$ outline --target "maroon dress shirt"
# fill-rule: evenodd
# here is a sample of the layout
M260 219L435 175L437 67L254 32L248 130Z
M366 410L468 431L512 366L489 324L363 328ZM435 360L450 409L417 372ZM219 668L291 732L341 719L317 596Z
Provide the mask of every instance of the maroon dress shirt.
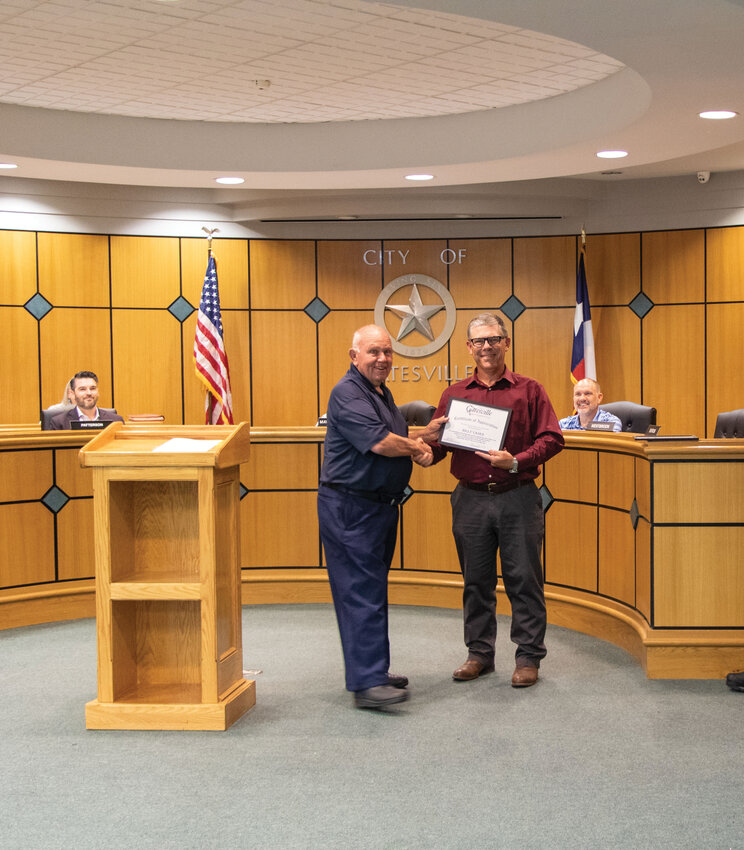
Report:
M456 479L474 483L505 483L509 481L534 479L540 474L539 466L561 450L565 442L555 413L545 390L539 382L505 368L504 374L493 386L488 387L479 380L477 373L448 387L443 393L433 417L445 415L449 399L452 397L512 409L503 448L518 460L518 472L514 475L507 470L494 467L471 451L446 447L436 443L432 446L435 463L441 461L449 450L452 454L451 471Z

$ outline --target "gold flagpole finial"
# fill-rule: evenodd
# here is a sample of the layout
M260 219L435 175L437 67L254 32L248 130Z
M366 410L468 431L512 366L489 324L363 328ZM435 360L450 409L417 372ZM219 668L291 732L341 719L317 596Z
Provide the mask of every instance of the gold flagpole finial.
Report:
M212 256L212 242L213 234L219 232L219 228L213 228L211 229L203 225L202 229L207 235L208 248L208 252L209 256Z
M581 231L581 235L582 247L586 247L586 231L584 226L582 226Z

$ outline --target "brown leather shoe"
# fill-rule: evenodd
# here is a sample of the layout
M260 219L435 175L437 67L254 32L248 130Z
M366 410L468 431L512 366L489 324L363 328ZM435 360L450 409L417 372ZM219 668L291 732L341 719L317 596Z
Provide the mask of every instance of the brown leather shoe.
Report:
M468 658L464 664L453 672L452 676L455 681L467 681L475 679L480 676L494 671L494 665L493 661L489 662L479 660L475 658Z
M531 666L517 666L512 677L512 687L528 687L534 685L538 679L538 668Z

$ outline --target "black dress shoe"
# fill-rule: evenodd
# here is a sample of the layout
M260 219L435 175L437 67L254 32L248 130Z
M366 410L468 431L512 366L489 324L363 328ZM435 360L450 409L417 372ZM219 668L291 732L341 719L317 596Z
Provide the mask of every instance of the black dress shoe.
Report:
M726 676L726 683L728 687L737 692L744 692L744 672L739 672L735 673L731 673Z
M409 700L409 692L403 689L394 687L391 685L381 685L359 691L354 693L354 700L356 708L384 709L391 705Z
M400 689L408 687L409 681L406 676L395 674L388 672L388 684L393 687Z

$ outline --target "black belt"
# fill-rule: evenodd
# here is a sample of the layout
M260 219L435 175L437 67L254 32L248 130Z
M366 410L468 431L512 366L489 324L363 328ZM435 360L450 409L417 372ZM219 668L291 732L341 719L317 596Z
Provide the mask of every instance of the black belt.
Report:
M343 493L359 497L373 502L394 505L400 505L404 500L406 494L402 493L398 495L388 494L376 491L369 491L350 488L339 484L324 482L320 482L320 486L326 487Z
M471 482L464 480L460 480L459 484L464 487L471 490L483 492L487 492L496 494L506 492L528 484L533 483L533 479L517 479L512 481L484 483L475 482Z

